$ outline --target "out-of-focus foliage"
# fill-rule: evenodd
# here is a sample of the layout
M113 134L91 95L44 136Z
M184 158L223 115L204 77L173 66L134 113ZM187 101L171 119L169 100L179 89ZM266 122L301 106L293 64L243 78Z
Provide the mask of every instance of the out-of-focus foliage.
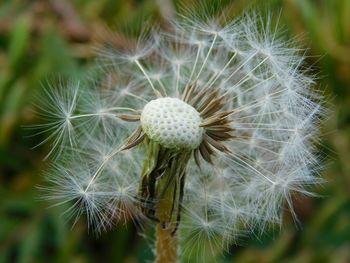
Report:
M81 220L71 229L62 215L65 211L64 207L46 209L51 204L40 200L40 192L35 188L43 182L40 172L48 164L42 161L47 151L44 145L31 150L43 137L26 137L31 133L23 127L40 122L33 109L34 94L40 95L41 86L56 76L76 77L87 72L93 65L94 47L105 44L122 47L133 41L134 36L139 34L146 21L166 26L165 18L170 17L195 1L145 0L38 0L34 1L16 0L3 0L0 4L0 262L144 262L152 257L150 243L139 236L132 223L122 224L112 231L97 237L87 231L85 221ZM317 199L309 197L295 196L295 207L300 223L296 224L288 213L282 231L272 231L261 237L243 238L225 254L225 262L350 262L350 71L350 0L272 0L263 2L263 9L268 9L286 30L286 36L299 36L304 46L308 47L309 62L319 74L319 86L333 105L332 113L325 125L321 151L330 157L326 159L326 167L323 173L328 182L314 190L323 196ZM232 17L246 9L256 9L256 2L244 0L205 0L212 8L221 7ZM147 227L143 233L152 233Z

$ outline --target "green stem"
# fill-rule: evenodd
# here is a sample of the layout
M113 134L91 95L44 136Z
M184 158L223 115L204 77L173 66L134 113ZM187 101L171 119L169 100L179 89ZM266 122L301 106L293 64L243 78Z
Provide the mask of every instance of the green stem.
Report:
M176 262L177 258L178 242L177 229L180 222L181 206L184 190L185 174L185 170L190 157L191 151L165 148L153 141L147 139L145 143L147 147L147 154L142 173L139 194L142 201L142 210L145 215L157 222L157 229L156 234L157 238L156 245L156 263L161 263L165 262L169 263Z

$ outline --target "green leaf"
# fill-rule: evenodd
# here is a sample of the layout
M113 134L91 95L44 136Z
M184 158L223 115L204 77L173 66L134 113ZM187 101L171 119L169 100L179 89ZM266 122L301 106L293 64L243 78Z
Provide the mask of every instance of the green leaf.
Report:
M37 255L39 251L40 238L41 234L40 223L36 219L27 233L23 233L23 236L22 241L19 248L18 254L18 258L17 262L20 263L26 263L35 262L35 260L34 260Z
M20 65L25 56L30 43L30 30L31 32L30 24L31 24L28 18L26 17L20 17L14 25L12 30L8 48L8 54L10 67L12 71L16 71Z

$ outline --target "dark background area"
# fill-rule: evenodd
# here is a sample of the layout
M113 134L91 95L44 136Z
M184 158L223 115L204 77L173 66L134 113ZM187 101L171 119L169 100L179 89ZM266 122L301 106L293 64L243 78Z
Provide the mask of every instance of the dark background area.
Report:
M88 231L83 217L74 227L62 217L65 207L48 208L50 203L40 200L40 191L35 187L43 183L42 171L49 164L43 160L48 150L48 145L30 149L45 137L28 137L28 132L22 126L35 124L41 121L33 111L33 97L50 78L60 75L78 77L93 67L96 45L105 44L124 47L138 35L145 19L151 22L166 25L165 18L173 16L180 8L179 1L163 0L27 0L0 0L0 262L63 262L74 263L97 262L143 262L147 259L152 259L151 245L140 236L131 222L118 225L115 229L97 236ZM285 223L280 231L275 229L259 237L254 236L241 239L230 248L230 253L225 253L221 262L333 262L350 262L350 42L350 0L281 0L259 1L240 0L232 1L204 0L211 6L219 6L231 17L235 17L244 10L258 8L256 2L263 2L262 8L271 12L276 17L280 16L279 22L286 30L286 37L296 36L302 39L302 44L307 47L308 63L313 66L319 77L317 89L324 90L330 106L331 112L324 124L320 149L326 157L322 175L328 182L311 190L322 196L318 198L295 196L295 209L300 222L295 222L288 212L285 216ZM195 1L181 0L183 6L189 6Z

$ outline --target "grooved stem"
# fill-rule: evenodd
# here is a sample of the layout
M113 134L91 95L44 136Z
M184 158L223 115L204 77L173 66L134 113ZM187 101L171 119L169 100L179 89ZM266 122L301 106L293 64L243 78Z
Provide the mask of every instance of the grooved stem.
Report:
M156 227L156 256L155 263L176 263L177 261L178 243L178 235L176 232L173 236L171 233L173 228L170 227L164 230L162 226L159 222Z
M139 193L140 200L143 200L142 212L149 218L157 222L156 229L156 244L155 263L176 263L178 254L178 237L177 230L179 226L181 217L181 207L184 191L185 175L186 167L191 155L191 150L168 149L153 141L146 138L144 143L147 145L147 155L144 164L141 177Z

